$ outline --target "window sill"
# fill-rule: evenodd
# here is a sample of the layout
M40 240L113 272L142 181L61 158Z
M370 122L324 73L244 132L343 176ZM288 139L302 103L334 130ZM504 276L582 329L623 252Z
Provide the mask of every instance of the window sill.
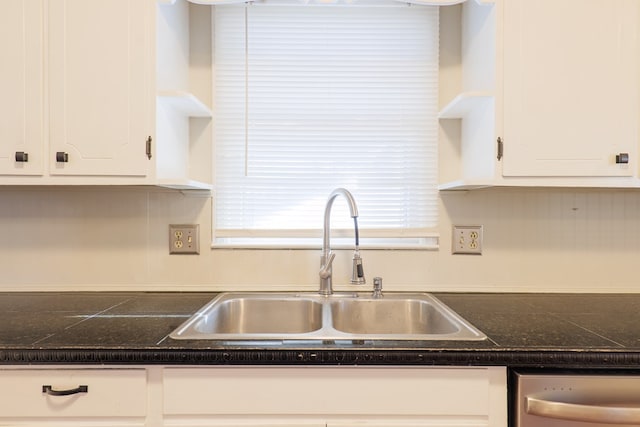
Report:
M245 238L235 237L233 238L221 238L214 241L211 246L212 249L241 249L264 250L321 250L322 246L321 239L297 238L269 238L265 237L261 238ZM422 238L399 238L361 239L359 247L362 250L416 250L433 251L439 249L439 236L431 236ZM354 245L353 238L348 239L344 238L336 238L331 240L331 248L335 250L354 250Z

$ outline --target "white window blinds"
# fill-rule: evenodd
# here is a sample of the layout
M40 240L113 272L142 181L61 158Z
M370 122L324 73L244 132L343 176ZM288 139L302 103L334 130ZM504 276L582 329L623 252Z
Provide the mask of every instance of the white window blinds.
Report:
M272 238L320 237L326 198L335 187L344 187L351 191L358 203L362 245L366 246L368 238L410 238L417 243L434 242L431 231L437 222L437 168L438 8L394 3L365 6L357 3L342 6L321 4L272 5L262 4L216 6L215 14L215 204L214 237L217 244L268 241ZM334 228L351 229L352 225L344 202L337 199L331 221Z

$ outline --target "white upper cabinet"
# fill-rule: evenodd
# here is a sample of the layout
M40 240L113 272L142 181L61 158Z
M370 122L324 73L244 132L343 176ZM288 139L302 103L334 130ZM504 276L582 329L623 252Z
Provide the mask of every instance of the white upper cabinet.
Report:
M25 175L41 175L43 171L44 128L43 123L43 23L44 5L43 0L3 0L0 6L0 51L2 55L2 65L0 71L0 117L0 174Z
M640 2L632 0L505 0L504 5L503 124L504 156L503 175L511 176L631 176L637 173L638 117L638 92L640 77L638 66L638 35ZM627 155L628 163L616 163L616 155Z
M441 76L441 189L464 189L491 186L559 186L640 187L640 165L638 158L640 99L640 52L638 40L640 29L640 2L632 0L496 0L495 4L468 1L462 5L441 9ZM458 24L457 33L446 24Z
M84 0L48 0L49 72L48 77L49 99L50 173L68 175L146 175L150 165L146 150L146 143L153 123L149 121L151 76L154 71L150 64L152 34L149 22L152 18L148 1L130 0L88 1Z
M211 189L212 139L211 109L212 89L212 57L211 6L196 5L183 0L167 2L151 0L2 0L0 4L0 52L4 61L0 71L0 114L0 185L152 185L182 189Z

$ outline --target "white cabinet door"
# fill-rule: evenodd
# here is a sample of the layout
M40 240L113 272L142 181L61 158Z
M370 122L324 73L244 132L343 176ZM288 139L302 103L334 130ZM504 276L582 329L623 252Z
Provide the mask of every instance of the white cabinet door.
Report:
M2 52L2 65L0 69L0 119L0 175L40 175L43 171L43 156L44 142L43 119L43 0L3 0L0 4L0 52Z
M505 0L504 5L504 94L503 119L504 159L503 176L633 176L637 169L639 71L638 62L638 35L640 2L632 0ZM629 154L629 164L616 164L616 154Z
M166 367L162 371L163 393L162 411L167 425L193 426L192 420L206 421L207 425L218 427L246 426L259 427L285 426L290 427L427 427L507 427L506 373L504 368L408 367L307 367Z
M490 382L489 370L482 368L428 368L369 368L361 367L356 369L307 367L303 368L272 367L266 368L221 368L199 369L168 368L163 371L164 391L164 410L166 415L210 415L225 416L237 414L271 416L303 416L313 414L327 414L357 417L391 416L395 415L414 416L459 416L486 419L490 398L488 391Z
M149 112L154 99L151 91L154 70L150 40L153 36L151 4L149 0L49 0L49 109L50 143L49 162L51 175L145 175L150 163L146 153L146 141L152 125L149 121ZM66 155L67 162L59 161Z

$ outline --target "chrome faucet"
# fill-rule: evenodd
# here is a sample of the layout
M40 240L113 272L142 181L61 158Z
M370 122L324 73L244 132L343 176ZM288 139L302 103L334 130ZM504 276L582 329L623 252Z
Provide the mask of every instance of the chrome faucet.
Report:
M331 209L336 196L341 195L347 200L350 212L350 216L354 219L355 239L355 248L353 258L353 263L351 283L356 284L363 284L366 282L363 269L362 260L359 253L359 234L357 221L358 211L355 200L350 192L343 188L336 188L330 195L326 203L324 215L323 241L321 259L321 265L319 273L320 279L320 284L319 293L322 295L330 295L333 293L332 284L332 265L335 255L330 248L330 219Z

